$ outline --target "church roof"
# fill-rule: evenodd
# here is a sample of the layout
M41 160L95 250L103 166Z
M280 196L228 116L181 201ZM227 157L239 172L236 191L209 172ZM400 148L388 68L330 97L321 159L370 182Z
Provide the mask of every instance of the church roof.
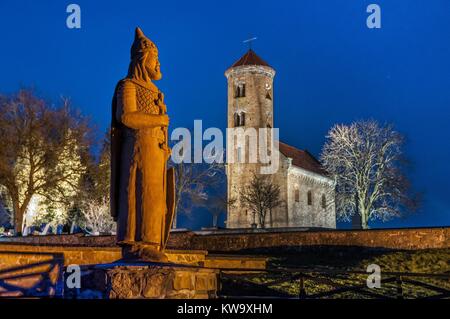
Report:
M234 67L248 65L258 65L270 67L269 64L262 59L251 49L249 49L244 55L231 66L232 68Z
M327 174L323 168L318 160L311 154L306 150L301 150L294 147L281 142L279 142L279 151L285 156L292 159L292 163L293 165L315 173L326 176Z

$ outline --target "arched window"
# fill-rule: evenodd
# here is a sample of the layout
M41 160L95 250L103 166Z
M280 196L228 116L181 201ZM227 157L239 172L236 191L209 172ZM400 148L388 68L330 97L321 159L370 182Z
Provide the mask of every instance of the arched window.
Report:
M238 126L245 126L245 114L243 111L240 115L240 123L239 121L240 125Z
M312 205L312 200L313 202L312 196L312 192L310 191L308 191L307 196L307 201L308 205Z
M237 127L241 126L245 126L245 113L243 112L239 113L235 113L234 116L234 126Z
M236 127L240 125L240 115L238 113L234 113L234 126Z
M326 199L326 198L325 194L322 194L321 201L321 205L323 209L325 209L327 204Z
M299 190L300 189L296 188L294 190L294 198L295 202L299 202L300 198Z
M245 84L243 83L241 83L237 85L235 91L235 97L237 98L241 97L245 97Z

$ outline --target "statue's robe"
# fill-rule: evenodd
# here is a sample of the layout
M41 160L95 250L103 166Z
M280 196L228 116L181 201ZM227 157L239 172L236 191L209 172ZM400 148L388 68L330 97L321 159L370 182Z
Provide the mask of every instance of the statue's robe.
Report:
M150 115L158 115L165 114L165 107L162 98L162 94L156 87L143 82L130 79L124 79L117 84L112 106L111 169L111 212L118 223L117 235L118 241L126 243L139 242L154 246L159 250L164 248L168 233L167 224L171 224L172 213L168 213L166 187L166 166L169 153L166 140L167 129L152 123L153 119ZM173 178L169 183L173 182Z

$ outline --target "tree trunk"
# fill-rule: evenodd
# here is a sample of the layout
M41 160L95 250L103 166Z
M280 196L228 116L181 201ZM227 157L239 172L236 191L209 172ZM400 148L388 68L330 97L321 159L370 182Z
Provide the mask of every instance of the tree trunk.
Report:
M368 215L365 210L362 210L360 215L361 217L361 228L364 229L368 229Z
M272 211L270 208L269 212L270 226L271 227L273 227L273 222Z
M14 203L13 205L14 215L14 228L15 236L21 236L22 234L23 219L23 215L24 211L20 208L18 203Z
M265 228L265 214L262 212L260 212L260 226L261 228Z
M361 229L368 229L368 211L364 204L364 199L363 201L364 196L360 194L359 195L356 199L357 199L357 204L358 210L359 216L360 214Z
M19 202L19 201L13 199L14 220L14 224L15 236L21 236L22 234L23 229L24 225L24 214L28 207L28 205L31 199L31 196L27 196L21 206Z

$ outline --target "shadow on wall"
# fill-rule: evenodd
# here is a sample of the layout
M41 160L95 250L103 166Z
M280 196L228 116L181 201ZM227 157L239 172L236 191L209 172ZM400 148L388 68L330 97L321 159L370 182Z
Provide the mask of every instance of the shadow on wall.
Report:
M63 254L36 253L36 252L29 253L23 252L18 253L6 251L0 251L0 298L5 297L13 297L17 298L26 297L61 297L63 293L62 274L64 262ZM2 269L5 264L10 265L12 260L17 266Z

